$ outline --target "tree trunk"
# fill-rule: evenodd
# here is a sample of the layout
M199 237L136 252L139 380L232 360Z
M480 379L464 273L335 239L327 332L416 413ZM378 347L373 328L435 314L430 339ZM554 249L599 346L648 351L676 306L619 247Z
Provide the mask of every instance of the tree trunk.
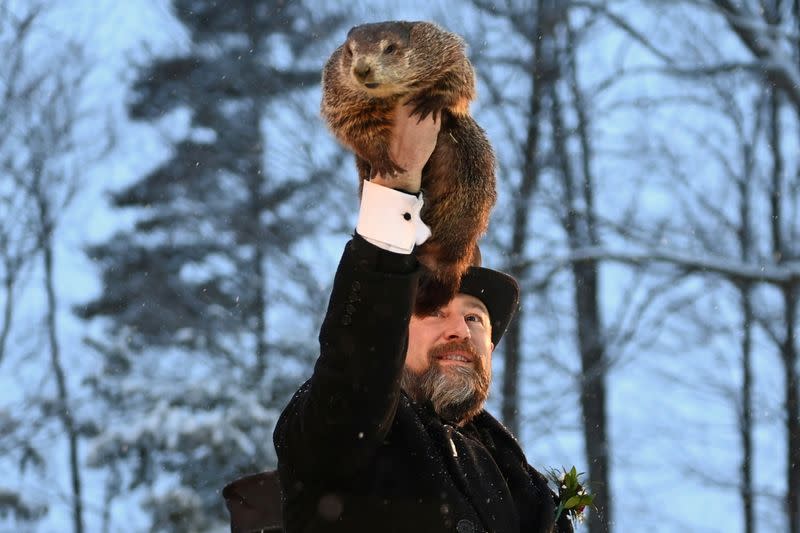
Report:
M787 512L790 529L790 533L800 533L800 397L800 373L796 342L797 334L796 330L797 316L798 292L800 288L796 283L784 289L784 302L786 313L786 331L785 344L782 350L786 379L786 413L788 441L787 465L787 500L788 508ZM791 6L795 31L800 30L800 4L794 0ZM795 58L800 50L800 43L795 38ZM800 118L800 105L795 105L796 117ZM795 178L800 180L800 172L796 172Z
M784 369L785 393L785 411L787 446L786 481L787 485L785 508L790 533L800 533L800 400L798 396L800 385L797 372L798 357L795 343L797 311L797 283L790 283L783 288L785 334L780 349ZM787 257L785 240L783 234L784 222L782 204L783 160L781 138L782 131L780 119L781 93L774 87L770 94L770 125L769 138L773 165L771 179L770 202L770 219L773 257L778 264L783 263ZM800 116L800 109L796 109L798 118Z
M252 233L250 236L254 251L253 257L254 291L254 307L252 311L255 315L255 354L256 362L252 380L255 385L260 383L266 371L268 355L267 330L268 300L267 296L268 284L265 261L267 256L266 244L268 240L263 234L262 213L265 203L263 196L263 161L267 144L266 134L261 126L260 121L266 106L266 100L255 96L252 100L253 111L250 118L252 122L249 126L252 142L248 156L246 176L250 193ZM254 24L258 19L255 12L256 4L252 3L245 6L248 11L246 32L250 42L250 50L258 51L264 29ZM250 320L251 316L246 316L245 320Z
M255 317L255 329L254 334L256 342L255 349L255 369L252 378L254 384L258 384L262 379L266 371L268 350L267 341L267 301L266 294L267 288L266 259L265 248L266 238L261 238L262 233L261 228L261 184L262 174L258 170L250 180L250 190L253 207L252 222L254 231L252 244L254 251L252 262L254 280L253 285L255 292L253 309L254 317L245 316L245 321Z
M578 346L581 358L580 400L583 417L583 430L591 489L595 495L594 508L590 515L588 525L589 533L607 533L611 531L611 496L609 454L609 442L607 432L606 382L607 366L599 302L598 271L599 264L595 259L572 263ZM593 247L599 245L594 226L593 205L593 177L591 171L591 145L589 139L589 121L582 92L580 91L574 54L575 39L566 21L566 61L559 61L567 66L568 79L577 117L577 132L580 144L580 164L582 179L573 171L568 151L562 105L556 87L552 89L554 146L563 177L566 209L564 224L571 249L587 246ZM582 212L577 208L579 204L584 206ZM579 194L583 201L575 202Z
M12 324L14 307L14 302L15 274L9 265L9 270L4 281L4 287L6 294L6 298L4 303L2 327L0 331L0 366L5 356L5 351Z
M62 364L57 332L57 299L54 287L53 266L52 223L45 199L38 198L41 230L41 238L40 242L43 259L47 300L46 321L52 367L56 380L58 399L58 414L65 429L68 442L69 465L72 488L73 524L74 533L83 533L84 529L82 501L82 484L79 466L78 433L70 408L68 389L64 370Z
M786 476L787 482L786 507L790 533L800 533L800 380L798 376L798 359L795 341L796 335L797 306L798 300L798 287L794 285L783 289L785 316L785 336L781 351L784 368L786 388L785 393L786 428L787 434L787 469Z
M534 35L527 36L533 47L533 70L530 74L531 86L527 127L524 149L521 183L513 202L512 235L510 253L511 265L508 272L522 283L528 277L524 259L530 218L530 205L539 181L538 156L539 152L540 126L543 92L543 85L551 82L542 74L549 71L550 60L543 55L542 41L550 37L542 33L547 29L542 26L544 0L538 0L535 14ZM524 321L524 304L525 296L523 292L518 314L505 335L505 354L502 387L502 399L501 416L504 423L514 434L519 434L519 379L522 348L522 325Z
M109 476L106 480L101 518L101 533L111 533L111 519L112 503L120 493L122 485L122 480L118 470L115 466L111 466Z
M736 283L740 295L742 318L741 367L742 381L740 402L737 411L742 452L740 468L740 492L742 503L744 533L755 533L755 508L753 478L754 433L753 418L752 326L754 314L751 292L752 282ZM750 225L751 213L751 200L750 185L753 181L755 164L754 147L748 140L743 138L742 143L743 174L735 180L739 194L739 225L737 232L740 248L740 256L743 264L748 264L752 259L752 251L755 245ZM754 111L756 117L763 116L763 100L759 99Z
M742 392L740 408L739 426L742 449L741 468L741 482L740 489L744 517L744 533L755 533L754 513L753 470L752 459L753 455L752 388L752 337L751 326L753 318L753 312L749 284L740 289L742 304L742 328L743 332L742 345Z
M593 260L573 262L572 266L577 337L581 360L580 398L583 417L583 429L587 458L591 491L595 494L594 511L589 514L589 533L605 533L610 531L608 444L606 413L606 390L605 383L606 367L599 312L597 262ZM553 103L555 149L558 153L567 197L565 228L572 250L591 243L585 242L586 233L580 230L587 222L580 220L575 208L574 191L575 186L563 135L563 125L560 116L561 109L555 89Z
M596 494L594 510L589 516L589 533L606 533L611 531L611 521L609 471L609 448L607 432L606 399L606 365L599 313L597 263L593 261L573 263L573 272L575 287L574 297L576 306L579 347L581 354L582 373L580 398L583 415L583 429L592 491Z

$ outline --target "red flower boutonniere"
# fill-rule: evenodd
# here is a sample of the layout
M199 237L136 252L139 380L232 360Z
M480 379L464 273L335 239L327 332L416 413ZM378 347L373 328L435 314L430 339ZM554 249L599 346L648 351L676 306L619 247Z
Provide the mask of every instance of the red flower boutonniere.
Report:
M573 523L583 522L584 517L583 511L587 505L592 505L595 496L587 491L580 482L580 477L585 473L578 473L574 465L570 471L563 469L559 471L555 469L548 470L548 478L557 486L558 504L555 514L556 522L565 510Z

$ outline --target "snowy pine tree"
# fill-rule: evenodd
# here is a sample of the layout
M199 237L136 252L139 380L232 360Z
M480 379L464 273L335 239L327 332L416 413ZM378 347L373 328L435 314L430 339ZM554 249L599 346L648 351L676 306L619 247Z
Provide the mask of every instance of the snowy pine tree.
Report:
M87 344L104 355L105 365L91 380L108 421L91 449L90 463L123 472L119 485L108 487L107 502L140 488L153 531L211 531L228 522L219 492L225 481L275 465L271 434L276 418L301 374L285 377L288 368L305 369L315 354L313 326L324 304L309 264L298 258L295 247L318 231L320 206L315 203L337 182L334 163L315 163L315 157L295 157L283 168L273 163L291 126L286 117L294 98L306 98L299 108L316 115L317 104L308 92L318 87L324 54L313 49L328 33L340 30L339 16L325 17L298 2L274 2L177 0L174 9L192 41L185 54L156 60L141 70L129 108L132 118L154 122L179 113L190 114L189 133L175 146L171 157L137 182L112 195L114 207L137 210L136 225L87 250L102 271L103 293L76 310L86 320L100 319L104 335L87 339ZM291 330L272 328L285 315L295 316ZM295 154L309 153L310 138L295 142ZM299 360L301 365L287 365L286 360Z

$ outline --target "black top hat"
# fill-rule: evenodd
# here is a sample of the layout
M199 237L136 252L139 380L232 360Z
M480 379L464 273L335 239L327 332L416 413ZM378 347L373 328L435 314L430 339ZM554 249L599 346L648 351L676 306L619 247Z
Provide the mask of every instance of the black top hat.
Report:
M496 347L512 319L519 305L519 286L516 280L508 274L479 266L471 266L462 279L459 292L476 297L483 302L489 312L492 328L491 334L493 343Z

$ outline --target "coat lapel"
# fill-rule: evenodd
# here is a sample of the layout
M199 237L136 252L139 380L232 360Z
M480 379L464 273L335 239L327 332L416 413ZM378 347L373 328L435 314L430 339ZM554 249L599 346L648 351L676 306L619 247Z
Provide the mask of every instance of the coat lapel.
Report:
M516 438L498 421L487 412L483 410L472 422L481 435L481 439L489 450L501 471L514 497L520 520L520 531L526 533L550 533L554 526L555 505L551 491L544 476L528 464L523 452Z
M442 454L451 477L481 520L482 530L491 532L518 531L518 523L515 519L516 514L513 503L504 501L504 479L490 479L469 466L480 464L484 473L492 473L494 460L491 454L474 455L474 446L465 442L464 438L451 425L442 423L429 401L421 405L414 404L423 422L432 438L439 447L438 452ZM497 470L501 471L498 464Z

